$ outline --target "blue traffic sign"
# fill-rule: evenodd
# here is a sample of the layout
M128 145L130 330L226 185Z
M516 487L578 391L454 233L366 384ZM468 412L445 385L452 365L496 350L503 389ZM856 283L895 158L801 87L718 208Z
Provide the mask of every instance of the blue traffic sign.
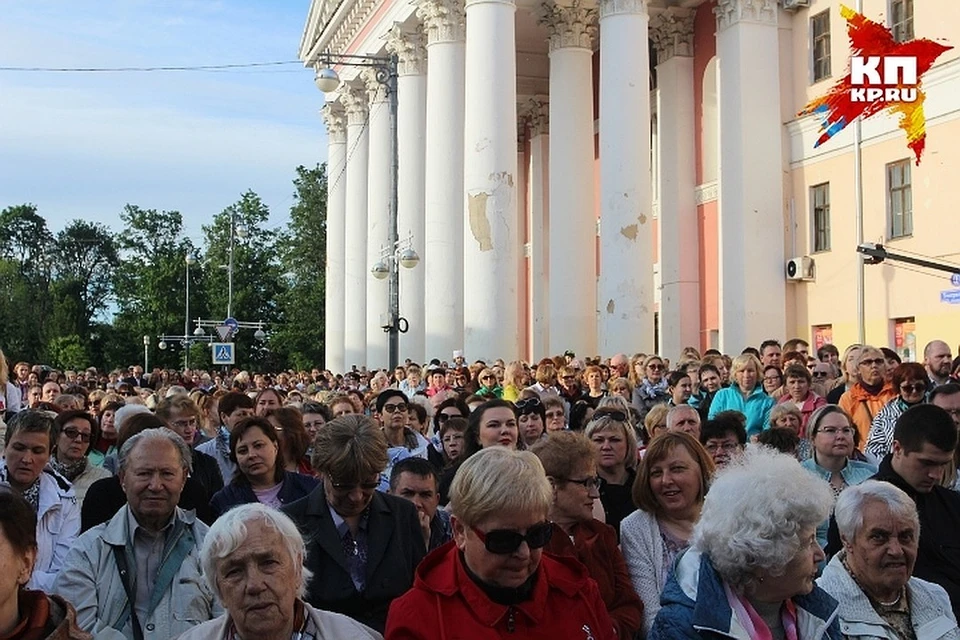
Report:
M948 304L960 304L960 289L955 289L951 290L947 290L941 291L940 296L940 302Z
M952 285L956 287L960 287L960 273L953 273L950 278L950 281Z
M239 327L239 323L236 319L232 317L228 317L223 321L223 325L230 326L235 332Z
M235 354L234 343L225 342L217 343L215 342L211 344L213 365L231 365L235 364Z

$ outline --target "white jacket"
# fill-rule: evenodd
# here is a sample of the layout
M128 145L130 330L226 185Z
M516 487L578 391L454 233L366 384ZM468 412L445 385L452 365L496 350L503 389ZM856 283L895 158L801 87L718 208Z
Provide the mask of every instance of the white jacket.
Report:
M54 592L73 604L77 612L77 624L99 640L133 640L133 631L127 605L127 596L119 574L112 547L127 545L129 507L125 504L112 519L83 533L65 560L63 569L54 586ZM208 529L191 511L184 511L178 508L176 517L182 521L184 534L190 533L194 545L179 567L177 573L154 610L146 619L141 619L145 640L168 640L220 614L222 610L206 583L201 570L199 552Z
M668 576L664 574L663 567L664 548L658 524L655 516L641 509L638 509L621 521L620 527L621 539L621 548L634 588L644 605L643 635L648 634L660 608L660 596Z
M816 583L839 602L839 614L841 630L845 638L871 640L898 640L896 633L873 608L868 598L842 565L842 552L833 557ZM960 632L946 592L941 586L911 576L907 584L911 620L917 640L960 640Z
M338 640L342 639L359 640L382 640L383 635L344 615L317 609L308 604L304 603L307 612L319 632L315 640ZM195 627L178 637L177 640L226 640L229 627L229 614L225 614L217 618Z
M33 574L26 588L49 592L69 550L74 545L80 530L80 508L69 481L51 469L45 468L40 476L39 506L36 532L37 536L38 552ZM0 460L0 481L8 482L5 460Z

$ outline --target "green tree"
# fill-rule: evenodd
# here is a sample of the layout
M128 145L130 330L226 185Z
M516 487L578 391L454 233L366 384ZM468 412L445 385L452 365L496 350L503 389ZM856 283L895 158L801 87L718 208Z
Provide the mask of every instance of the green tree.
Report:
M58 336L51 339L48 348L49 360L52 365L64 369L76 369L86 367L90 362L90 357L84 341L76 334Z
M296 170L294 201L290 213L290 223L279 239L281 264L288 286L279 299L281 322L271 334L270 347L279 360L299 369L308 369L324 362L325 335L323 321L325 314L324 298L325 284L327 182L326 164L310 168L298 166Z
M35 205L25 204L5 208L0 213L0 283L0 345L10 357L36 362L42 360L46 349L48 326L46 321L52 310L52 299L50 293L50 255L53 245L53 236L47 227L46 222L38 213Z
M55 236L52 254L53 278L55 282L53 291L56 308L54 314L54 327L63 335L87 336L94 318L106 312L108 302L113 293L112 279L118 260L118 250L111 231L103 225L79 220L75 220Z

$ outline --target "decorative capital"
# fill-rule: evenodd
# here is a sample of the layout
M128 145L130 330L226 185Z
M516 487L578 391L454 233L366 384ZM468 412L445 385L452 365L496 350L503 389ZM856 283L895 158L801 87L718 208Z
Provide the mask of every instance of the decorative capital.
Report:
M539 15L539 21L548 28L550 34L548 40L550 52L562 48L582 48L592 50L593 40L597 32L597 9L582 6L580 0L572 0L571 5L560 5L553 2L545 2L541 4Z
M648 10L647 8L648 0L599 0L599 16L601 20L605 17L613 15L628 14L633 14L648 15Z
M693 57L694 15L692 11L671 7L664 12L653 17L650 22L649 34L657 52L657 63L661 64L675 56Z
M348 126L365 124L368 116L368 98L365 88L354 86L346 86L341 92L341 101L343 104L347 119Z
M383 81L382 76L376 68L369 67L362 70L359 77L365 85L369 102L371 105L382 102L387 102L389 95L388 85Z
M529 128L529 135L531 139L540 135L549 135L549 102L538 98L531 98L519 107L519 115L527 124Z
M335 102L328 102L320 110L321 116L326 126L328 134L328 139L330 143L346 143L346 121L345 114L341 107Z
M717 20L717 28L718 32L740 22L748 22L767 25L776 26L778 21L778 5L777 0L717 0L717 4L714 10Z
M465 13L464 0L416 0L417 8L416 15L422 20L427 36L427 46L440 42L465 42Z
M424 75L426 71L426 58L425 39L422 26L418 26L415 32L404 32L399 25L395 25L387 33L385 37L387 51L398 57L398 74L402 76L409 75Z

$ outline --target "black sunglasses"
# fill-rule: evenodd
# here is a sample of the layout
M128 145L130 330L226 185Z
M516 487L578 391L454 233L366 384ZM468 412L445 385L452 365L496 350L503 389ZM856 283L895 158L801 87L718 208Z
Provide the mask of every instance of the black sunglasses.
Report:
M450 418L459 417L463 418L462 415L454 415L443 413L438 413L437 418L438 422L443 423L447 422Z
M469 527L484 544L486 550L494 554L503 555L514 553L520 546L525 541L531 549L539 549L544 547L552 537L553 527L551 522L543 522L530 527L525 534L509 530L494 530L485 533L475 527Z
M528 398L530 399L517 401L515 405L519 413L523 414L528 413L535 412L542 404L539 398Z
M600 409L594 413L593 419L596 419L604 417L608 417L616 421L623 422L627 421L627 415L623 411L606 409Z

